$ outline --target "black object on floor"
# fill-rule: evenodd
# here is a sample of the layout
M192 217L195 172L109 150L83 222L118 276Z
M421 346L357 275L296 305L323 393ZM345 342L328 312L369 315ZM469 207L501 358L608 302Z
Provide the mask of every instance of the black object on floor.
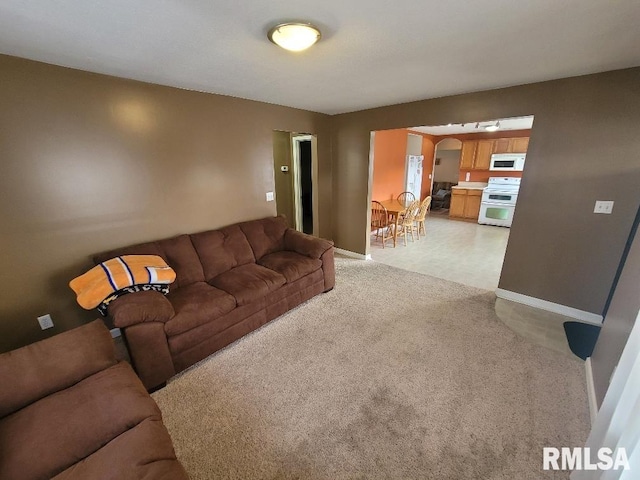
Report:
M584 360L591 356L595 346L601 327L577 322L570 321L563 324L570 349L575 355Z

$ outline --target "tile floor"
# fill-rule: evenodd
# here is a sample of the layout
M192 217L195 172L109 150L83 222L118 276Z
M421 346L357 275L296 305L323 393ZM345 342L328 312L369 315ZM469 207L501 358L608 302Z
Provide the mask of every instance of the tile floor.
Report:
M510 229L448 219L445 211L440 214L433 212L427 219L426 225L427 235L414 242L408 241L408 246L404 246L402 238L397 247L393 248L390 241L383 250L380 240L376 241L372 235L370 252L373 260L399 268L426 274L463 284L493 291L497 288ZM504 323L517 333L532 342L568 355L573 355L569 348L562 323L573 319L503 299L496 299L496 314Z
M413 242L408 240L408 246L404 246L403 239L399 239L398 247L392 248L392 242L388 241L383 249L380 239L376 241L372 235L370 252L373 260L389 265L488 290L493 290L497 288L509 234L509 228L491 226L468 222L452 220L442 216L432 214L427 218L426 225L427 236Z

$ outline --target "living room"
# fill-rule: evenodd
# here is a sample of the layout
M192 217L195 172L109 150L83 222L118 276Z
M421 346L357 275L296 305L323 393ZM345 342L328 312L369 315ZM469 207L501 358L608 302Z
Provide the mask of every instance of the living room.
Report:
M286 101L276 74L263 94L253 92L260 81L234 93L231 85L206 94L203 84L169 86L163 71L177 57L154 57L156 78L128 75L116 62L111 71L90 62L98 53L101 39L83 30L102 32L107 43L118 46L118 31L132 32L142 18L113 9L132 23L126 28L107 12L93 9L86 22L72 22L74 8L53 12L41 1L39 13L23 12L16 1L2 10L2 54L0 58L1 206L2 232L0 351L7 352L83 325L98 317L95 311L82 311L67 283L92 267L91 257L99 252L185 233L193 233L275 215L275 205L264 196L274 190L273 131L306 132L317 137L318 237L332 240L337 248L363 258L370 253L367 231L369 206L370 132L419 125L436 125L535 114L535 137L527 154L534 160L523 184L499 288L573 309L584 318L606 317L606 310L638 209L640 140L634 131L640 117L638 58L630 55L612 63L609 50L598 55L601 63L517 83L471 87L445 95L423 89L423 94L372 105L318 103L323 97L340 98L320 91L312 96L304 85L306 100ZM370 433L408 431L407 419L423 418L421 409L397 397L406 385L384 390L384 376L399 375L415 353L438 345L414 345L406 339L422 327L412 319L394 325L358 321L351 330L363 329L361 340L348 335L341 341L330 334L349 334L349 324L331 333L326 324L350 318L350 294L364 305L370 292L355 290L369 268L402 286L408 279L360 260L341 259L335 292L322 295L291 313L305 316L306 308L323 320L314 334L317 345L304 344L288 315L221 353L230 362L224 374L192 372L191 376L222 391L217 404L198 403L202 410L192 411L178 402L162 413L175 427L189 416L225 419L222 424L201 423L209 429L232 433L226 442L206 446L227 460L228 478L251 472L252 459L230 451L232 438L264 461L265 473L320 478L341 476L329 459L366 447ZM335 388L332 399L353 416L331 417L319 432L340 441L310 444L326 448L306 464L294 448L279 456L277 440L261 451L258 446L273 419L271 434L294 442L305 430L302 420L313 417L318 423L325 404L313 403L322 387ZM430 461L445 461L446 451L458 452L450 467L508 447L468 442L457 451L462 435L432 446ZM571 401L581 399L584 366L567 361L569 373L546 367L544 352L513 337L507 339L545 368L532 375L565 375L566 382L576 382ZM442 398L422 383L425 404L435 397L443 417L458 400L478 410L468 386L477 381L460 371L461 383L452 382ZM283 368L278 384L252 383L256 377L233 376L249 369L246 358L269 359L269 348L292 353L266 365ZM267 39L250 35L250 50L284 68L311 67L309 57L285 58ZM386 334L403 357L377 374L364 360L350 358L349 349L383 360L375 348ZM442 330L443 354L459 355L446 341L465 337L465 317L486 311L491 302L483 297L472 310L457 311L455 331ZM281 417L262 418L259 403L267 393L275 393L282 402L271 406L273 415L290 401L300 410L286 411L300 428L288 430ZM46 57L46 43L70 49L73 44L88 48L76 57L89 59L84 68L75 67L65 52ZM171 436L185 466L197 465L186 431L178 430ZM179 391L180 381L157 392L155 399L184 397L196 402L211 391ZM336 25L316 47L338 52L350 51ZM360 467L365 477L375 478L375 458L362 453L344 476L348 478ZM594 373L599 405L603 401L614 364ZM438 468L423 458L404 478L423 478ZM319 374L351 361L344 383ZM593 214L595 200L616 201L612 216ZM144 61L129 48L142 40L137 35L122 46L121 57ZM367 394L361 418L346 405L359 397L355 393ZM455 478L479 478L483 471L447 470ZM42 331L35 318L49 312L55 327ZM424 432L412 430L405 445L422 445ZM35 45L4 37L23 30ZM258 63L243 66L262 75L271 69ZM373 310L391 316L390 307L377 300ZM302 348L290 348L304 345L322 361L313 364ZM64 35L39 34L42 23ZM474 291L461 289L468 297L445 297L464 304ZM446 309L435 293L427 303ZM625 343L610 345L618 359ZM156 41L166 35L147 25ZM299 324L312 328L313 319L299 318ZM522 381L514 396L532 387ZM490 324L495 339L507 338ZM500 456L492 456L485 464L500 464ZM295 397L304 383L306 399ZM468 438L481 433L460 429ZM514 431L507 443L521 441ZM375 450L381 454L389 444L381 443ZM352 391L345 382L361 381ZM323 344L335 357L322 355ZM343 421L352 427L337 433ZM427 355L432 364L447 363ZM278 336L268 341L257 333ZM314 387L313 373L323 379ZM349 85L336 90L360 90ZM532 460L521 450L519 459ZM389 291L380 300L393 298Z

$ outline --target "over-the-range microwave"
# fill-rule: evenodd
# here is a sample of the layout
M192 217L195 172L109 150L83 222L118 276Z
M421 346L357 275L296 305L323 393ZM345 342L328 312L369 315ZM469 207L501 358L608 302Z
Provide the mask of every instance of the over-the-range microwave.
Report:
M494 171L523 171L526 154L522 153L506 153L504 154L493 154L491 157L490 166L489 170Z

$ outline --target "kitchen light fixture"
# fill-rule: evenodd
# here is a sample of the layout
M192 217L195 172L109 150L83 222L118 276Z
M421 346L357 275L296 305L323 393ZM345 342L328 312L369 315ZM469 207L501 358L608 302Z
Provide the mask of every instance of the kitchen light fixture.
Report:
M485 129L486 131L493 132L498 131L500 127L500 123L498 120L495 124L486 126Z
M317 42L321 38L321 34L318 28L309 23L293 22L288 22L275 25L268 33L268 38L275 44L287 50L298 52L307 49Z

